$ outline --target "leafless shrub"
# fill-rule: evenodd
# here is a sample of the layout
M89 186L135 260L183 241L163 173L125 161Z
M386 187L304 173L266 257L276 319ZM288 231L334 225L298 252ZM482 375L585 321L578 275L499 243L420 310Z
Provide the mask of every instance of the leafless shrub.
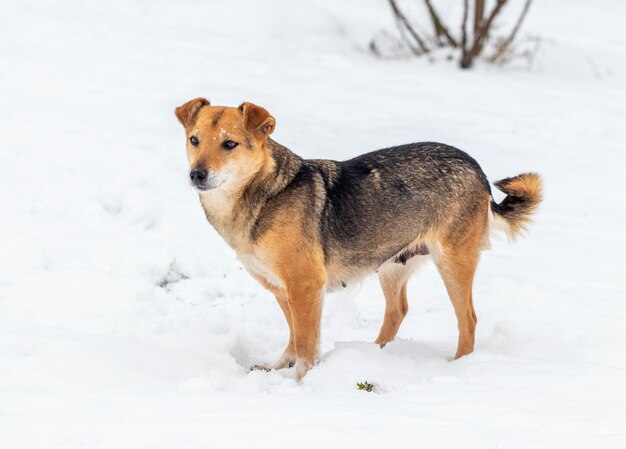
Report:
M471 68L476 58L482 57L488 62L499 65L505 64L517 56L532 58L537 51L527 50L523 53L516 51L515 45L518 34L533 0L525 0L521 11L512 30L505 36L493 36L496 20L510 0L495 0L491 2L484 0L462 0L462 18L456 37L431 0L419 0L424 8L429 23L432 28L431 33L418 28L416 22L410 20L399 5L397 0L388 0L390 7L402 41L414 56L422 56L432 52L437 49L446 48L459 53L459 64L462 69ZM383 56L380 35L371 41L370 48L375 55ZM387 44L391 44L388 34L384 38ZM536 40L536 49L540 41Z

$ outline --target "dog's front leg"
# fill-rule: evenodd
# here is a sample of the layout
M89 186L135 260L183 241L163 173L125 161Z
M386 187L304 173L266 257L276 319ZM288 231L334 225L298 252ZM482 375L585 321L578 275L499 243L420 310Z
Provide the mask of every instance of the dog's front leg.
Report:
M327 278L324 253L321 245L317 241L309 239L310 235L302 230L308 227L300 221L294 219L294 211L290 210L283 215L279 214L273 218L274 227L266 232L258 244L257 252L265 270L275 278L277 284L287 293L287 308L281 304L283 311L291 317L291 330L296 358L296 379L298 383L318 359L318 353L323 296Z
M258 369L268 371L293 367L296 361L296 356L294 342L294 336L291 312L289 306L287 291L270 283L264 278L256 274L254 271L248 270L249 273L264 287L268 290L273 293L280 307L283 312L287 322L289 330L289 340L287 345L280 358L274 364L264 364L260 363L253 366L252 369Z
M310 279L288 287L288 296L289 308L291 312L295 350L297 359L296 364L296 379L299 383L302 378L318 359L321 317L323 298L323 282L316 282Z
M275 296L280 307L284 314L288 324L290 334L287 346L278 361L269 367L269 369L280 369L292 367L296 360L296 354L294 342L294 335L291 312L286 291L280 289L276 289Z

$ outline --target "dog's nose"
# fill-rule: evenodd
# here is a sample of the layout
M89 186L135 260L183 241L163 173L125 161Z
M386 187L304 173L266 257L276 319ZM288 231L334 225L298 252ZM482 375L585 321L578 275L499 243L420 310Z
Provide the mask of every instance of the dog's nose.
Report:
M190 171L190 178L193 183L197 185L201 185L204 184L208 176L208 173L206 169L200 168L195 168Z

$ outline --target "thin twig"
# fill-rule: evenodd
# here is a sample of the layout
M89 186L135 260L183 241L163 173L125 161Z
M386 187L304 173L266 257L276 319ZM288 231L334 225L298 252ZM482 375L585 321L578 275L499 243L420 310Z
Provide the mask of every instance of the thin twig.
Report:
M427 7L433 23L435 28L435 32L438 38L441 35L445 36L445 37L448 42L453 48L457 48L459 44L452 36L447 28L443 23L439 16L432 5L431 0L424 0Z
M468 0L463 0L463 15L461 27L461 48L462 52L461 65L462 68L468 68L471 64L471 60L469 65L464 65L466 64L467 44L467 27L468 13L469 7Z
M499 45L498 49L494 55L489 58L489 62L494 62L498 60L501 56L509 47L514 40L526 16L530 6L533 0L526 0L524 7L512 31L508 37Z
M419 53L414 50L412 46L409 47L415 52L413 53L419 54L428 53L429 51L424 42L419 35L415 30L410 24L407 19L398 7L395 0L389 0L389 2L395 17L398 22L403 24L406 29L413 38L416 41L422 52L423 53Z

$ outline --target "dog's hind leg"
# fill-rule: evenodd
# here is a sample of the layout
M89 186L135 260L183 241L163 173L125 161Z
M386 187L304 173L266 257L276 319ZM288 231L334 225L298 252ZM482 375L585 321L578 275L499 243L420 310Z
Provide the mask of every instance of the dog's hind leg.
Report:
M398 262L390 261L384 264L379 270L379 279L385 298L386 303L385 312L383 323L375 343L379 344L381 348L394 339L404 318L408 312L407 291L407 283L411 275L424 260L424 256L415 256L410 259L404 264Z
M407 281L399 282L395 279L381 276L380 281L385 297L386 305L383 323L378 336L375 341L381 348L394 339L399 329L400 325L408 311L408 306L406 294Z
M454 309L457 318L459 335L455 360L473 352L477 319L473 305L472 288L475 272L479 259L483 236L482 231L478 229L461 239L461 243L443 246L443 251L435 261L437 267L443 280Z

